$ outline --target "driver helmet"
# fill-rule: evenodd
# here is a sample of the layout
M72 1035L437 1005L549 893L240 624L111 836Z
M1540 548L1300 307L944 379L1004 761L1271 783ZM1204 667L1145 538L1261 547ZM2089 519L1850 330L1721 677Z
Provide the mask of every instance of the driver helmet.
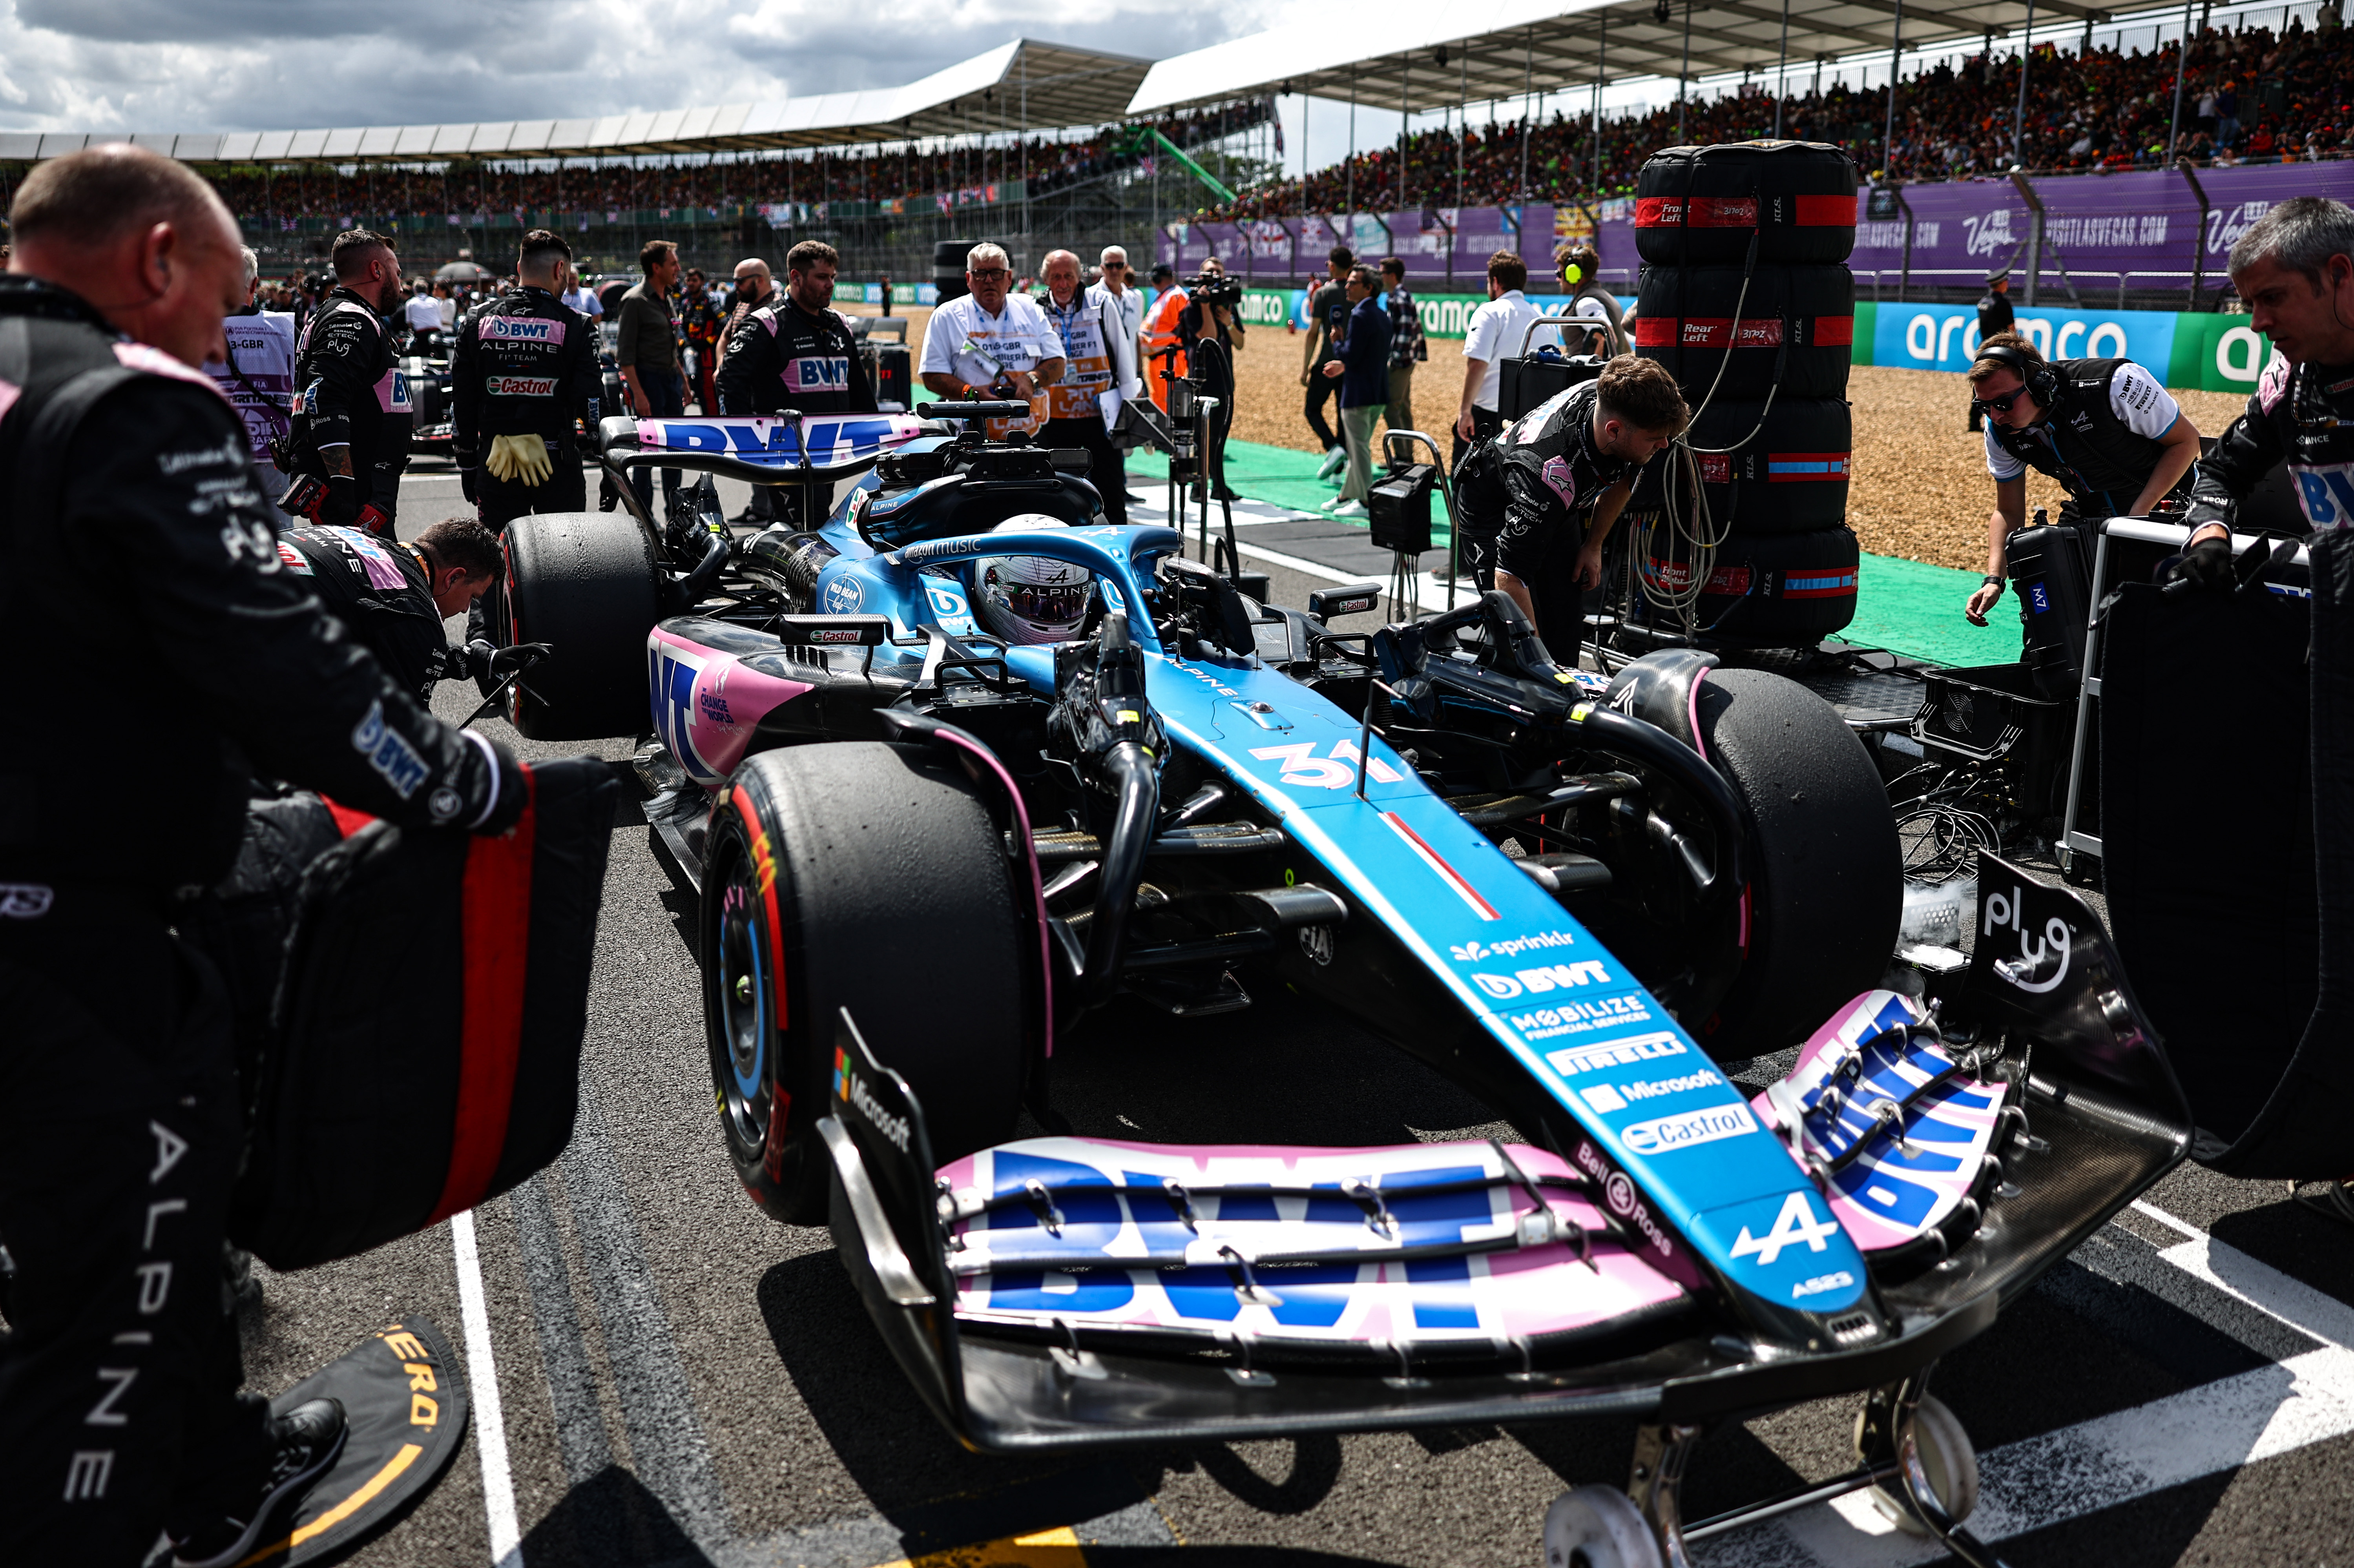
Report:
M1067 641L1076 637L1094 590L1094 574L1081 566L1034 555L978 557L970 565L971 600L982 623L991 633L1012 644L1029 645ZM1040 528L1067 526L1063 520L1040 514L1025 514L1006 520L991 532L1026 532Z

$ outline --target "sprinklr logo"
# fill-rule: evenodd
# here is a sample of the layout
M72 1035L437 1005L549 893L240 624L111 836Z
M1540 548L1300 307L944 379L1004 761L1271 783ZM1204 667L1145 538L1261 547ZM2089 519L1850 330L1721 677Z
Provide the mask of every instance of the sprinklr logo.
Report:
M907 1119L889 1113L882 1108L864 1082L850 1066L845 1050L837 1047L835 1090L838 1098L854 1107L876 1131L902 1152L907 1152L911 1129Z

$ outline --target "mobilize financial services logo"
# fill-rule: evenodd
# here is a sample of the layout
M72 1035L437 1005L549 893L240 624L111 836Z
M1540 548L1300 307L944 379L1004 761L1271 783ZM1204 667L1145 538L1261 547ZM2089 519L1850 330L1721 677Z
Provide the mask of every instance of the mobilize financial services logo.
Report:
M835 1090L838 1097L854 1107L875 1130L903 1153L908 1150L911 1130L908 1119L885 1110L877 1102L865 1084L850 1066L845 1049L837 1047Z

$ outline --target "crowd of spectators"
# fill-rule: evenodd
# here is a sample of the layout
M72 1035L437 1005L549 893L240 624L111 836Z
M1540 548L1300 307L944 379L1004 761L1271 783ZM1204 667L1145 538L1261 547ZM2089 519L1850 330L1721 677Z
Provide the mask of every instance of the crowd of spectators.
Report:
M1445 129L1409 137L1402 200L1394 143L1299 178L1260 187L1206 217L1243 218L1440 205L1483 206L1628 194L1645 158L1680 139L1680 107L1674 104L1604 120L1600 179L1589 117L1559 110L1530 129L1523 193L1522 125L1517 120L1469 129L1461 138L1459 187L1458 136ZM2354 54L2340 26L2339 0L2327 0L2316 28L2202 30L2185 62L2179 154L2218 164L2343 157L2354 119ZM2098 48L2081 57L2039 43L2029 64L2022 157L2030 171L2064 173L2157 166L2164 162L2173 119L2177 50ZM2020 67L2016 51L1944 62L1899 82L1892 176L1904 181L1935 181L1997 174L2011 167ZM1782 135L1841 144L1876 178L1887 149L1886 89L1838 85L1789 97L1782 106ZM1713 100L1682 106L1681 139L1698 144L1773 135L1776 102L1755 83Z
M417 217L496 212L653 212L666 217L700 212L716 218L769 205L899 200L920 203L1024 177L1034 197L1129 169L1151 153L1136 147L1134 125L1108 125L1075 138L1037 136L942 147L727 154L691 164L670 158L533 169L485 161L417 167L310 164L207 170L234 212L245 220ZM1270 101L1261 100L1164 116L1154 126L1180 147L1198 147L1267 123ZM24 171L0 167L0 203Z

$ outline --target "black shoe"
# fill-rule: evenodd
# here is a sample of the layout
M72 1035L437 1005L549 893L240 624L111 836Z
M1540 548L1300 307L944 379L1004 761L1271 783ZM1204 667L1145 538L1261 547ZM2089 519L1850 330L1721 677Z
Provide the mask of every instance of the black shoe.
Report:
M1240 493L1226 486L1221 486L1211 493L1210 499L1223 503L1230 503L1245 499Z
M251 1552L268 1528L283 1518L309 1488L333 1467L344 1449L348 1429L344 1407L334 1399L316 1399L298 1406L272 1422L274 1450L269 1468L255 1492L228 1505L226 1512L174 1543L173 1568L228 1568Z

